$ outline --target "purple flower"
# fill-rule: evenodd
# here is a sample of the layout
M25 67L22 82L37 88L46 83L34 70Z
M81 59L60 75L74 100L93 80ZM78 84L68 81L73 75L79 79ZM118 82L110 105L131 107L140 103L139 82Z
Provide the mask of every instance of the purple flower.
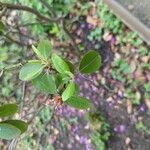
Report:
M80 92L80 96L85 96L83 95L85 94Z
M115 44L116 42L116 38L113 36L112 35L111 44Z
M73 134L76 134L78 130L78 127L76 125L72 130Z
M98 101L94 101L94 103L97 107L99 105Z
M110 106L108 107L113 107L113 103L111 102L110 101L108 105Z
M92 24L88 24L88 29L94 29L94 26Z
M115 132L118 132L118 128L116 126L114 129Z
M144 112L145 110L145 109L144 105L142 105L139 110L139 111Z
M86 28L86 24L84 23L82 23L80 27L83 29Z
M120 133L124 133L126 130L126 126L123 124L120 125L114 128L114 131Z
M72 144L69 143L67 146L70 150L72 148Z
M119 126L119 130L121 134L122 133L125 132L126 128L126 126L122 124L122 125Z
M88 143L86 146L86 150L92 150L90 145Z
M82 144L86 144L87 140L87 137L83 136L81 136L80 139L80 143Z

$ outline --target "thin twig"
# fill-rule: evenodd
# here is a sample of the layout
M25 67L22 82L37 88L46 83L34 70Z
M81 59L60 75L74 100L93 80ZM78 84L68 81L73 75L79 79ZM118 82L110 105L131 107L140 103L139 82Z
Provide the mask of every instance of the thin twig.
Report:
M3 34L4 37L12 42L17 44L21 46L27 46L27 44L21 42L16 40L10 36L5 34Z
M75 44L75 39L74 38L70 33L66 27L64 21L62 17L61 19L60 17L59 22L56 22L58 26L59 25L61 21L62 23L62 25L63 29L67 35L71 40L72 45L75 50L79 51L79 49L76 43ZM55 12L51 6L44 0L40 0L43 5L48 9L51 14L52 12L53 17L57 17Z
M56 14L52 7L44 0L40 0L40 1L43 5L44 6L48 9L49 13L50 13L54 16L52 17L56 17ZM60 17L60 19L61 19L61 18Z
M26 82L23 82L22 89L22 96L20 106L20 118L22 118L23 107L24 105L24 101L26 93Z
M12 34L17 34L30 39L35 40L34 38L28 35L21 32L11 31Z
M44 20L48 22L55 22L59 20L56 18L50 18L43 16L45 15L41 15L41 13L40 13L36 10L32 8L27 6L17 5L13 4L5 3L0 2L0 6L2 6L8 9L15 10L26 11L31 13L37 16L39 19Z
M68 36L71 40L72 45L75 50L78 51L79 51L79 49L75 41L75 39L72 35L68 30L65 25L64 20L62 23L63 29Z
M35 25L45 24L49 24L46 22L33 22L31 23L19 24L18 27L23 27Z
M21 66L23 65L20 63L16 63L18 64L15 64L8 66L2 69L4 70L8 70L20 67Z
M2 68L4 69L2 69L0 71L0 77L2 77L2 76L4 72L4 71L9 70L22 66L22 64L20 63L12 65Z
M42 110L45 106L45 105L43 105L41 106L40 107L37 111L35 111L33 116L32 117L28 122L29 125L33 120ZM49 95L47 95L44 99L44 104L45 104L45 103L49 97Z

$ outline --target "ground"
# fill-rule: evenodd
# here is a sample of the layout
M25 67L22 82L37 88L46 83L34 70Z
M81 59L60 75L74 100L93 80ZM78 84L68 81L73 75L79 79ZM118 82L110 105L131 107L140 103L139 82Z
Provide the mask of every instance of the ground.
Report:
M23 136L17 145L17 149L28 150L32 149L51 150L53 149L58 150L115 150L149 150L150 148L150 96L149 97L150 89L150 65L149 67L150 59L149 47L139 38L137 34L121 23L119 19L115 17L103 3L94 3L92 0L84 10L82 15L70 25L68 27L79 49L79 51L74 50L69 40L67 49L64 45L59 45L56 39L52 39L55 47L57 49L61 48L63 55L74 62L78 62L83 53L89 50L96 50L101 55L102 61L102 66L95 74L89 75L76 74L76 81L80 86L80 95L90 98L95 107L91 110L78 110L64 105L57 110L53 111L49 105L39 113L32 121L27 132ZM23 111L24 119L28 120L32 118L31 112L33 112L40 107L43 102L45 95L38 92L31 86L31 83L26 83L25 105ZM21 97L20 91L11 90L11 99L13 99ZM7 89L3 87L2 94L3 100L8 100ZM2 83L5 87L7 82L6 76L2 76ZM76 11L69 14L66 18L69 20L74 14ZM21 57L27 57L25 53L26 52L19 52ZM13 80L17 81L17 75L16 75ZM89 118L89 114L93 114L91 118ZM32 103L36 100L39 103ZM31 52L27 54L32 56ZM8 75L12 77L9 73L5 73ZM8 83L11 84L10 78ZM21 85L16 82L19 87ZM91 139L94 135L94 140ZM1 148L4 149L5 146Z

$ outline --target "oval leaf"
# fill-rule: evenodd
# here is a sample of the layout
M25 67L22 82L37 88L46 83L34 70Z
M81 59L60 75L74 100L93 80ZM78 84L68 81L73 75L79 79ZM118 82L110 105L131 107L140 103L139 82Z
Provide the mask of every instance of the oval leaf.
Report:
M13 139L17 137L21 134L21 131L19 129L12 125L7 123L0 123L0 138L3 139L9 140Z
M67 100L66 103L67 104L70 106L71 106L78 109L86 109L91 107L91 104L89 100L85 98L78 96L73 96Z
M62 94L62 100L65 101L71 97L75 92L75 84L76 83L72 82L70 83L69 83L67 87L63 93Z
M55 75L54 75L56 86L58 87L63 84L64 84L62 74L57 74Z
M53 77L54 76L52 76L48 74L43 74L45 75L42 74L40 75L34 79L32 81L33 85L40 90L47 93L51 94L55 94L56 92L56 86L55 81Z
M34 46L32 46L33 51L34 51L39 59L46 60L49 58L52 48L51 42L47 40L41 40L40 43L39 43L37 48Z
M52 57L52 62L54 67L59 73L64 74L65 74L66 71L70 71L69 67L65 61L59 56L55 54L53 54Z
M74 73L74 65L69 61L67 59L63 59L67 64L69 68L71 73Z
M99 54L97 52L93 51L89 51L89 52L85 54L80 63L79 69L81 73L93 73L99 69L101 64L101 58Z
M43 69L43 65L37 62L30 62L26 64L21 68L19 75L19 78L24 81L26 81L31 80L35 78L41 73Z
M21 120L7 120L0 123L5 123L10 124L16 127L17 128L21 131L21 135L23 133L27 130L28 126L28 124Z
M5 104L1 106L0 107L0 117L3 117L10 116L16 113L18 109L18 106L15 104Z

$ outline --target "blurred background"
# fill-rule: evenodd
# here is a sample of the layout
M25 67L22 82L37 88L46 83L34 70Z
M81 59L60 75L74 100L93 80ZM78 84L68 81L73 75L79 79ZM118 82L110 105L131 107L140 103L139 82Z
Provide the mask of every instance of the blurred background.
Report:
M22 115L22 119L29 122L29 127L27 132L21 136L15 147L16 150L29 150L33 149L38 150L117 150L150 150L150 69L150 55L149 46L139 37L137 33L131 30L117 17L113 13L103 1L99 0L8 0L1 0L0 5L0 21L4 23L0 25L0 104L12 102L17 102L20 107L20 112ZM31 59L35 57L31 49L32 44L37 45L40 39L47 39L51 41L55 50L62 54L66 58L77 64L83 54L89 50L95 50L102 56L102 65L99 71L92 75L88 76L76 75L76 81L80 86L80 95L89 98L95 106L95 110L89 110L85 111L72 108L65 105L54 111L51 106L44 106L46 95L35 89L30 82L24 82L20 81L18 75L20 67L27 59ZM13 142L9 141L0 140L0 149L5 150ZM18 118L19 113L14 117ZM1 32L2 28L5 31Z

